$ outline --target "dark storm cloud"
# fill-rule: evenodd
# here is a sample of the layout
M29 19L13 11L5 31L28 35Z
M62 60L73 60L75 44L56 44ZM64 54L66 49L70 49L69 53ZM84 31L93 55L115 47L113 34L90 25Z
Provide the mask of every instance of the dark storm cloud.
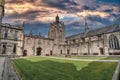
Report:
M21 18L25 18L29 20L32 19L33 19L39 14L37 13L41 11L34 10L36 11L28 11L24 13L21 14L21 15L16 12L13 14L8 15L7 17L10 18L14 19L19 18L17 19Z
M109 3L120 3L120 0L95 0L98 2L103 2L106 3L104 2Z
M105 10L104 11L104 12L108 12L109 13L113 11L113 9L107 9Z
M44 34L42 35L47 35L49 24L47 23L50 23L50 20L53 21L53 19L50 19L56 16L56 14L60 14L62 17L64 22L65 22L67 33L67 35L69 35L81 32L82 30L83 32L84 24L84 19L82 19L74 21L74 20L72 19L77 18L74 16L78 13L77 12L81 13L80 15L81 17L79 18L83 18L83 10L87 10L91 12L90 15L87 15L88 20L88 26L90 26L90 28L94 28L98 26L101 27L108 25L112 23L111 21L112 17L114 19L120 16L120 4L119 6L120 0L6 0L6 3L12 4L11 5L10 7L9 5L5 8L11 13L6 13L4 22L14 21L12 22L15 23L19 22L18 19L23 20L21 19L26 19L27 23L26 25L25 32L28 33L32 30L32 32L37 34L40 32ZM71 14L72 15L66 17L70 17L72 16L75 18L71 19L72 18L68 18L66 21L65 18L67 14ZM24 10L18 8L23 7L24 7L26 8ZM13 10L12 13L8 10ZM13 5L18 4L20 5L15 6ZM15 7L19 7L17 8L19 9L15 9ZM19 10L19 11L16 10L20 9ZM12 6L14 7L11 7ZM14 11L16 12L13 12ZM38 17L40 18L37 18Z
M98 22L104 25L108 25L112 24L112 20L111 22L108 18L103 18L98 15L97 16L93 15L88 16L87 18L89 21L95 23L93 22ZM96 23L96 25L97 25L97 24Z
M43 0L41 1L51 7L54 7L59 9L66 10L69 12L73 12L80 11L80 9L75 6L79 6L78 5L75 1L74 3L74 0Z
M85 5L81 7L83 8L81 9L86 10L96 10L96 8L94 7L90 7L86 5Z
M114 18L120 17L120 14L118 14L112 13L111 16L116 17Z

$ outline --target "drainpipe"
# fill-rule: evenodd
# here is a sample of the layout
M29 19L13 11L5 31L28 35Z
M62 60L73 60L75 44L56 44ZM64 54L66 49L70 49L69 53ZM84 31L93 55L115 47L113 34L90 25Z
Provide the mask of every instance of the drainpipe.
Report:
M88 55L90 55L90 38L89 36L88 47Z

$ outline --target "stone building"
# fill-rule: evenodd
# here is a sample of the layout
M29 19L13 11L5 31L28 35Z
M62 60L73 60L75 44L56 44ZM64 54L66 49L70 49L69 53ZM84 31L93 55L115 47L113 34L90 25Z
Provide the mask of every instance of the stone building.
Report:
M24 42L24 50L27 51L27 55L30 56L35 55L33 56L38 55L58 55L60 54L60 50L59 50L62 46L63 45L65 44L65 27L63 22L61 21L59 21L59 16L56 16L56 21L50 24L50 26L48 34L48 38L42 37L44 36L36 35L32 35L32 33L28 34L30 35L25 35Z
M65 27L64 22L63 22L59 20L59 16L57 14L56 19L56 21L50 24L49 32L48 33L48 37L52 39L54 39L53 48L53 53L54 55L58 55L62 52L64 51L60 50L65 43Z
M1 23L4 15L4 0L0 0L0 54L13 55L22 55L29 56L44 55L48 56L49 55L59 55L57 56L69 54L72 55L106 55L104 56L111 55L120 55L120 24L114 24L109 26L94 30L89 30L88 25L87 27L87 22L85 22L85 32L74 35L67 37L64 35L66 34L64 22L60 21L59 16L57 15L54 22L50 23L50 27L48 33L48 38L44 37L40 35L34 35L31 33L27 35L24 34L24 22L22 26L17 26L9 24L4 23L6 24Z
M49 38L46 38L40 35L32 35L32 33L28 34L30 35L25 35L24 40L24 49L26 52L26 56L34 56L39 55L37 56L42 55L50 55L51 54L52 56L52 52L53 44L54 40Z
M94 30L90 30L87 32L82 33L70 36L66 38L66 41L68 45L68 49L70 53L70 54L75 55L120 55L120 26L119 24L116 24L112 25L98 29Z
M23 51L23 34L24 36L23 32L24 28L23 30L23 26L18 26L12 25L5 23L6 24L1 24L1 31L0 29L1 33L0 38L1 42L0 47L0 54L11 55L15 55L13 54L18 55L22 55Z

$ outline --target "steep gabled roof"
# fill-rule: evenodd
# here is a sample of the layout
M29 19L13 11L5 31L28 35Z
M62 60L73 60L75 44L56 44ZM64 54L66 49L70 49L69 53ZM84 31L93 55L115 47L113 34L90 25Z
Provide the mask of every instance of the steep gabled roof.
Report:
M106 34L107 33L120 31L120 25L118 24L114 24L106 27L98 28L100 29L91 30L86 33L81 33L73 35L66 37L66 39L74 39L79 37L83 38L84 37L94 36L102 34Z

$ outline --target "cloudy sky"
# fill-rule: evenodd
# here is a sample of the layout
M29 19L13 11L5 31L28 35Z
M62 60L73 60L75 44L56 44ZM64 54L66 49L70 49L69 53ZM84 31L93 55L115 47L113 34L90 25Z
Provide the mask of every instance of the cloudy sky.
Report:
M35 34L41 33L43 35L47 36L50 23L54 21L55 21L55 16L58 14L60 17L61 21L64 21L66 28L66 36L67 36L79 33L84 31L84 18L87 17L87 19L88 25L90 29L94 29L106 26L112 24L113 21L120 16L120 0L5 0L5 15L3 21L3 23L8 23L16 25L20 25L24 20L26 22L25 29L25 33L29 33L31 31Z

